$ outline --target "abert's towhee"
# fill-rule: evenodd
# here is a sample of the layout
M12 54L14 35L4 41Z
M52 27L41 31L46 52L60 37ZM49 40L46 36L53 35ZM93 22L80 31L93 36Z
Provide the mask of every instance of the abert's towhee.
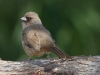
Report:
M57 45L52 37L50 32L43 26L41 21L37 13L33 12L28 12L24 15L25 16L21 18L22 22L22 30L23 28L22 37L22 45L26 53L28 54L29 58L29 59L33 56L34 56L38 57L43 55L46 54L50 54L48 53L53 52L59 56L59 58L64 59L62 60L70 59L71 57L61 50L60 49Z

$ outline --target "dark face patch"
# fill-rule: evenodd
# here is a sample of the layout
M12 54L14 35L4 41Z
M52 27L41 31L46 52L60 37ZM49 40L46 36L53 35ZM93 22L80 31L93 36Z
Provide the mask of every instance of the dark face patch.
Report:
M27 21L27 22L31 21L32 18L30 17L26 17Z

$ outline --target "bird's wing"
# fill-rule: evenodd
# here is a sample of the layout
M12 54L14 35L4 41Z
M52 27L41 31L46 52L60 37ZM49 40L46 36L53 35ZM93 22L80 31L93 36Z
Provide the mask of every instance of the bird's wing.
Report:
M53 45L54 41L55 42L51 37L49 33L41 30L30 30L27 34L27 39L28 43L32 46L34 50L39 51L40 51L40 48L45 48L51 45Z
M39 34L33 31L29 31L31 32L27 33L27 39L28 43L32 46L34 50L39 51L40 51L41 46L40 42L40 38Z

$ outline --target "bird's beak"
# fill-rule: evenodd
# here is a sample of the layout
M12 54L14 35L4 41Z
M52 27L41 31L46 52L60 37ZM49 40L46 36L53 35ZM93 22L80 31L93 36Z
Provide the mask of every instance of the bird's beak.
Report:
M22 17L21 20L23 21L27 21L26 17Z

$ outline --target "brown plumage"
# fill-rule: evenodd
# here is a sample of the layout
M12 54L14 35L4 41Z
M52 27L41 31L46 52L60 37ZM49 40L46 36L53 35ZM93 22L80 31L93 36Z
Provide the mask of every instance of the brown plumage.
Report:
M41 21L40 18L39 18L37 13L33 12L29 12L25 14L24 17L21 18L22 22L23 31L22 34L22 44L25 51L28 55L29 56L29 60L32 56L34 56L38 57L43 55L46 54L50 54L48 53L53 52L59 56L59 58L64 59L62 60L69 59L70 59L70 56L66 54L66 53L59 49L59 48L55 43L55 42L52 37L49 31L43 26Z

